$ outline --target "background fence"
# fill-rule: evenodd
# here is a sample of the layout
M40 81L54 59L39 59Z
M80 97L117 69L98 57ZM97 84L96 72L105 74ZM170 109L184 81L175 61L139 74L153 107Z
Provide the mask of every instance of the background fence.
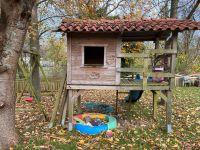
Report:
M53 79L49 79L48 78L49 84L45 81L41 81L41 91L44 92L57 92L61 84L62 80L63 79L51 78ZM17 93L21 93L25 87L24 93L29 92L29 84L27 84L26 80L22 79L17 79L16 82L16 89ZM183 80L182 77L176 77L175 80L175 86L184 86ZM195 81L197 77L191 77L190 78L192 81L193 84L194 82Z
M49 80L48 84L46 81L41 81L41 91L44 92L57 92L59 88L61 85L62 80L60 79L49 79L48 82ZM20 93L24 90L22 89L26 89L24 91L25 93L31 91L28 89L30 89L29 85L27 81L23 79L17 79L16 82L16 89L17 93Z

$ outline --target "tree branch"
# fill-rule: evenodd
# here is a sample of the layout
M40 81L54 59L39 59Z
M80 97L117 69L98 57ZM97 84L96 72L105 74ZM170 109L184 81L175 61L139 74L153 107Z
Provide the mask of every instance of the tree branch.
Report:
M186 18L186 19L190 19L194 13L200 3L200 0L198 0L190 12Z
M40 38L43 34L47 32L52 31L52 29L47 29L45 30L40 33L38 38Z
M118 3L113 9L106 13L106 15L108 15L118 8L120 5L124 0L119 1Z
M37 4L36 2L36 6L38 6L43 3L49 0L43 0L39 1Z
M50 16L40 20L37 22L42 22L49 19L56 18L67 17L67 15L57 15L55 16Z

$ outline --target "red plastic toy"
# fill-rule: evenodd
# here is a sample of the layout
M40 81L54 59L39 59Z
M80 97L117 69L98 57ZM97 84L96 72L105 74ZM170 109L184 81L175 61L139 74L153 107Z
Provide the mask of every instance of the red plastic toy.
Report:
M33 101L33 97L27 97L23 99L28 102L32 102Z

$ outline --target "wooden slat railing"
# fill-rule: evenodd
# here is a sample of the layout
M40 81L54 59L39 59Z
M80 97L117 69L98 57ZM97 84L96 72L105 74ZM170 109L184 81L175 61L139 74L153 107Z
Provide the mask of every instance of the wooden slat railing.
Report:
M146 50L142 53L135 53L137 52L129 53L120 53L116 56L119 58L146 58L151 56L149 55L156 54L176 54L177 52L177 50L171 49L148 49Z

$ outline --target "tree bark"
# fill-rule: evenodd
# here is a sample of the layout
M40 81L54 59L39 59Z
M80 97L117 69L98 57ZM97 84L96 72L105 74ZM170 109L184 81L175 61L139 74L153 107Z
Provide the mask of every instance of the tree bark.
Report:
M171 0L171 5L170 18L177 18L177 14L178 4L179 0Z
M28 24L30 21L32 6L33 8L34 1L30 0L22 0L18 1L14 0L1 0L0 33L0 64L1 68L5 68L4 71L0 72L0 101L1 105L0 110L0 149L9 149L9 147L13 146L18 143L18 137L15 130L15 103L16 99L15 86L15 82L17 63L21 52L25 37L27 29Z
M30 50L35 52L39 54L40 48L39 39L38 22L37 8L38 6L36 3L33 7L32 14L32 18L31 25L32 29L30 35ZM41 98L41 92L40 81L39 64L40 59L39 55L36 55L32 54L31 57L30 62L31 60L31 66L35 65L34 66L31 77L32 81L33 88L34 88L36 93L35 93L38 100L42 99Z

